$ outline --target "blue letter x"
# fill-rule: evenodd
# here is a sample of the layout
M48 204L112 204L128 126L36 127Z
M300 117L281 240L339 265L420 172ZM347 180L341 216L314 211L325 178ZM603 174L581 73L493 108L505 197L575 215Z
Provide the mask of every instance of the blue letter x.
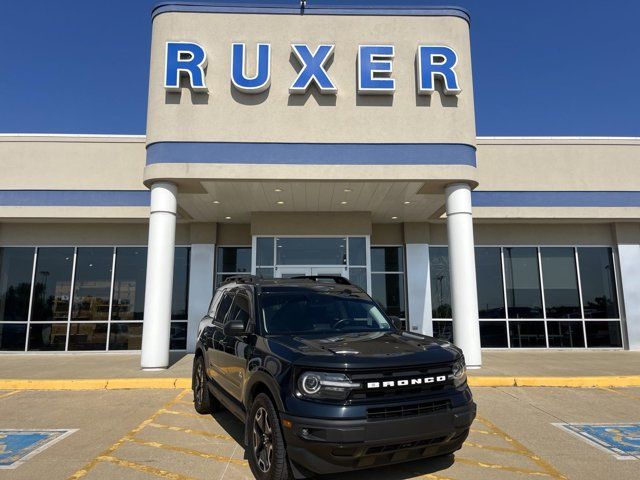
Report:
M325 64L333 53L335 45L320 44L313 54L307 45L303 44L292 44L293 53L294 53L302 66L302 68L289 90L290 94L305 94L310 84L314 82L322 94L337 94L337 89L329 77L325 69Z

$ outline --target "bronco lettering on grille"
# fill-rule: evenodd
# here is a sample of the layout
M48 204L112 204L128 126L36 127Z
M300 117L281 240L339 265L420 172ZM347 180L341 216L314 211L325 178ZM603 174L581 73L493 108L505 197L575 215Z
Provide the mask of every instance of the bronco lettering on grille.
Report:
M408 379L396 380L390 380L367 382L366 385L367 389L391 388L398 387L414 386L419 385L441 383L445 382L447 379L447 375L439 375L441 376L429 377L421 377Z

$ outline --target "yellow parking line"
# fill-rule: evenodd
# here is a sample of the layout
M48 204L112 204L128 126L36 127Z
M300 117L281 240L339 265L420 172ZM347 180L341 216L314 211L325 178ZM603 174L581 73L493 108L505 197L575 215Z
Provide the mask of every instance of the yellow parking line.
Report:
M456 457L454 461L464 464L484 468L507 471L513 473L517 473L529 475L540 476L544 476L552 478L566 478L564 477L556 477L551 474L547 472L528 469L524 468L508 466L499 464L495 464L466 458Z
M178 411L175 410L163 409L158 413L162 414L166 414L179 415L193 418L197 418L199 419L203 418L203 415L195 413Z
M235 441L231 436L223 434L212 433L204 430L193 429L176 426L167 425L153 422L149 424L150 427L168 429L168 430L203 436L218 439L231 441Z
M13 395L18 393L20 392L19 390L15 390L15 391L8 392L3 394L0 394L0 399L6 398Z
M162 443L153 441L140 440L139 438L129 437L127 441L146 446L168 450L200 457L217 461L233 463L237 465L245 466L249 463L245 460L244 460L203 452L196 450Z
M168 409L187 394L191 390L184 390L173 399L164 405L147 419L145 420L108 448L99 456L93 459L82 468L66 479L69 480L77 480L84 477L100 462L102 457L108 457L132 436L140 431L155 420L161 413L164 409Z
M495 446L490 446L477 443L473 442L466 441L464 446L468 446L481 449L507 453L522 454L522 452L513 449Z
M124 467L130 468L135 470L171 480L198 480L193 477L190 477L149 466L136 463L111 456L100 456L99 460L112 463Z

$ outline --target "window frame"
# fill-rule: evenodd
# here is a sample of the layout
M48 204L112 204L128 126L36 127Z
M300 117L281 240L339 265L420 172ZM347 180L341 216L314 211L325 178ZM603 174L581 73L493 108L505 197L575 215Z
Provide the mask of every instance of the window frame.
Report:
M406 244L370 244L368 249L369 263L369 283L371 291L369 293L373 300L373 274L393 274L400 275L403 287L403 291L405 312L405 317L399 317L405 327L408 327L408 314L409 306L408 297L407 274L406 251ZM371 254L371 251L375 248L400 248L402 253L401 258L403 269L403 271L378 271L373 269ZM387 315L384 309L380 306L381 310Z

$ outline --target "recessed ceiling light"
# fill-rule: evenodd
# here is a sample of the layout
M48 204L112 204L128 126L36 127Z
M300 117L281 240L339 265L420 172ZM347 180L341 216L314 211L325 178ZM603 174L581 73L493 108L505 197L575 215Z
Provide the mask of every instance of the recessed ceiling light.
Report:
M343 192L347 193L352 192L352 189L347 188L343 190L345 191Z
M346 201L341 201L340 203L343 205L347 205L349 203Z
M411 201L404 201L404 203L403 201L404 205L407 205L411 204Z
M275 188L274 191L275 192L279 193L284 191L280 188Z
M225 216L225 218L224 216L225 220L231 220L232 217L230 216Z
M284 205L285 202L283 201L277 201L276 203L279 205Z
M392 220L396 220L399 218L396 216L392 216L391 218Z
M220 201L216 200L215 200L211 203L216 204L220 204Z

